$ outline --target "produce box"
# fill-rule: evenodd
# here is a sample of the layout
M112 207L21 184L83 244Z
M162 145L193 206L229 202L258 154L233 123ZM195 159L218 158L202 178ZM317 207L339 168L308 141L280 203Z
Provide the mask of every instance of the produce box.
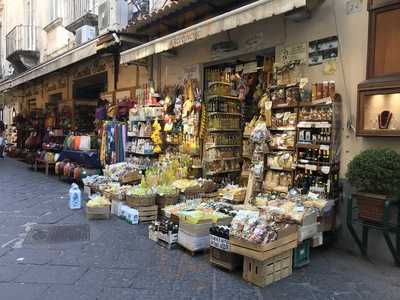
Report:
M180 218L179 227L179 228L183 230L189 234L193 236L200 237L209 236L209 231L210 229L213 225L213 223L209 221L205 223L201 223L195 224L188 223L181 219Z
M228 270L232 271L242 266L243 262L243 257L234 253L229 252L212 247L210 247L210 262L215 265Z
M239 240L232 236L230 238L231 252L239 254L244 256L250 258L257 260L262 261L269 259L297 247L298 240L297 225L291 225L286 228L278 232L278 237L275 241L265 244L256 244L243 240Z
M315 235L314 235L311 241L311 247L316 248L314 247L318 247L322 245L323 245L323 233L321 232L319 232Z
M133 172L130 172L121 177L119 181L124 184L127 184L142 180L141 179L142 177L142 176L139 172L135 171L131 171Z
M312 238L313 236L317 234L318 230L318 224L316 223L313 224L304 226L304 225L298 227L298 241L301 242L308 239Z
M153 206L155 205L156 197L155 195L139 196L135 196L126 194L126 201L128 205L129 206L134 208L138 207Z
M264 287L272 283L280 280L287 277L292 274L292 261L293 251L294 250L290 249L262 261L258 260L248 257L244 257L243 268L243 279L259 287Z
M110 206L108 205L109 206L99 207L86 207L86 216L88 220L95 220L110 219Z
M139 220L141 223L153 221L157 220L158 214L158 206L156 205L152 205L154 206L135 207L134 208L138 211L139 215Z
M310 263L310 247L311 241L312 240L308 239L306 240L305 240L297 246L298 247L293 250L293 268L300 268Z
M167 243L167 244L171 244L179 242L178 241L178 233L170 233L172 232L167 233L163 233L159 231L158 230L157 235L158 239Z
M308 212L310 213L306 213L303 218L301 226L307 226L312 225L317 223L317 213L315 212Z
M208 249L209 247L209 238L208 234L205 236L194 236L187 232L181 228L179 228L178 237L178 243L183 247L188 250L193 252L201 250Z

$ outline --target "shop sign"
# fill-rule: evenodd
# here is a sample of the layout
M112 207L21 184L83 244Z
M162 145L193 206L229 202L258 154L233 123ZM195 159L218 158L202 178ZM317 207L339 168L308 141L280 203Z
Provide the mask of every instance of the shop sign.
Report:
M298 61L302 62L300 63L305 63L307 60L307 48L306 43L301 43L299 44L292 45L281 47L277 47L276 63L281 65L285 65L291 62Z
M199 29L194 29L196 30L189 31L175 37L170 40L169 44L169 48L175 48L194 41L198 39L199 39L200 33Z
M62 79L54 80L50 80L52 81L48 83L47 89L49 92L65 88L66 86L66 79L64 78Z
M74 79L81 78L100 73L104 72L107 70L107 66L106 62L102 61L95 61L90 64L85 66L81 69L77 69L79 70L73 74L73 77Z
M258 32L258 33L251 35L245 42L245 48L249 50L254 49L255 49L259 48L263 40L264 33L262 32Z

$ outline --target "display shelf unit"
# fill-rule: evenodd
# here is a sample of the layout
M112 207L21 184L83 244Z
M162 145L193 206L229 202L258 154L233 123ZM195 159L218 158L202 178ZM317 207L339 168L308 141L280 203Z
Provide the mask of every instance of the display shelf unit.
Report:
M236 177L241 170L241 156L235 157L237 153L241 154L241 139L234 144L221 144L220 140L229 140L229 137L233 135L241 136L241 125L242 113L240 99L232 93L233 83L229 82L230 78L228 71L225 67L211 67L205 69L205 92L207 124L206 139L217 143L213 144L204 144L202 157L203 165L203 174L207 177L212 177L217 181L226 177Z

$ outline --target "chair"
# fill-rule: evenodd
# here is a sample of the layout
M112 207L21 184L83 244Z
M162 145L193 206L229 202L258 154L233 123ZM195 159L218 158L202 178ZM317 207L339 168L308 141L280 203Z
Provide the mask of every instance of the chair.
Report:
M347 226L351 234L359 248L363 256L367 256L369 229L381 231L388 247L397 265L400 266L400 203L399 199L389 199L385 201L383 223L374 223L358 218L357 210L357 206L353 204L353 199L350 197L347 204ZM392 209L397 206L398 208L397 213L396 224L391 223L390 218L392 211ZM362 238L360 239L354 227L354 224L360 224L362 228ZM392 239L393 234L397 246L394 246Z

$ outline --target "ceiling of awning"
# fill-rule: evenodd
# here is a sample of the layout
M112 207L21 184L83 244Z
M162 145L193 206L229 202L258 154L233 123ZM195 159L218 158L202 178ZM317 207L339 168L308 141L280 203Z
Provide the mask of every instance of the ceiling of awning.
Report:
M161 36L184 28L194 24L227 12L236 8L255 1L257 0L179 0L181 1L171 3L170 5L150 15L136 21L128 26L123 32L150 37L152 38Z
M293 9L302 7L306 5L306 0L258 0L223 14L175 32L134 48L128 50L121 53L121 64L123 64L136 61L154 54L160 53L207 37L222 32L226 31L264 19L291 11Z

